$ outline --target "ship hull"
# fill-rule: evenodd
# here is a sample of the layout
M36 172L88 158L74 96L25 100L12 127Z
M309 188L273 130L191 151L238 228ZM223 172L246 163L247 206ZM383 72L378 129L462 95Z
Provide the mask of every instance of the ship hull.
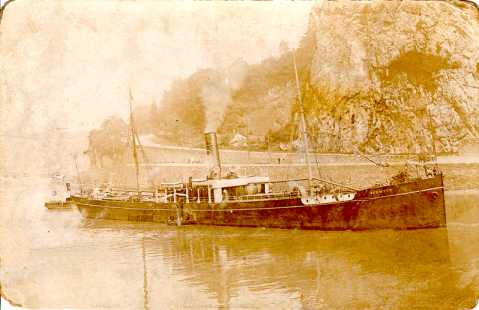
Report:
M303 205L300 199L281 200L262 203L257 203L248 210L246 205L239 207L234 204L219 206L212 211L194 209L190 210L196 224L212 225L287 228L326 230L357 230L380 229L410 229L442 227L446 224L443 203L442 204L443 192L438 189L430 189L398 196L316 205Z
M168 223L177 218L178 213L175 205L167 203L141 202L120 201L110 200L99 200L77 197L72 199L76 207L84 218L130 221L141 222L149 222Z
M433 228L446 226L446 220L442 174L431 178L395 185L373 188L357 192L353 200L336 202L324 204L304 204L300 198L291 198L239 201L226 201L218 204L190 202L164 203L136 202L113 202L80 198L75 198L74 202L84 217L119 220L160 222L164 223L254 227L265 227L294 229L333 230L407 229Z
M241 202L227 202L214 205L202 204L188 204L183 210L185 214L191 214L194 223L205 225L213 225L288 228L323 230L358 230L381 229L412 229L441 227L446 225L446 220L442 174L433 178L391 186L368 189L357 193L358 197L353 200L333 203L304 205L300 198Z

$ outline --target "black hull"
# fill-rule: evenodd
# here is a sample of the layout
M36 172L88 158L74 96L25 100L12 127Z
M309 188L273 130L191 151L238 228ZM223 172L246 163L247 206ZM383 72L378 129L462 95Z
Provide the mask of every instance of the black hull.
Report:
M120 220L126 221L149 222L169 223L173 220L176 221L178 211L175 204L165 203L143 202L133 202L108 200L97 200L75 197L73 201L83 217L97 219Z
M224 202L219 204L197 203L160 203L93 200L82 198L72 198L84 217L121 220L162 222L163 223L177 223L176 219L180 217L183 223L205 225L258 227L289 228L324 230L358 230L381 229L412 229L441 227L446 225L446 220L442 174L432 178L395 185L369 189L358 192L353 200L325 204L305 205L300 198L269 199L265 200Z

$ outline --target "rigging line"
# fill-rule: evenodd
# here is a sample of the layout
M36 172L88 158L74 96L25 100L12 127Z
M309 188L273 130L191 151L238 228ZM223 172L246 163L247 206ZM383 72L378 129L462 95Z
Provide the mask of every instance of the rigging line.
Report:
M300 113L301 129L301 133L303 146L305 150L305 158L307 163L308 171L308 179L311 180L312 178L312 174L309 155L308 135L307 133L305 117L304 112L304 108L298 73L294 51L292 55L293 57L294 72L295 74L296 86L298 94L297 99L299 102ZM309 186L311 189L311 181L309 181Z
M319 144L317 140L318 140L317 136L314 142L315 147L314 152L314 157L316 165L316 169L317 169L318 176L321 176L321 171L318 159L318 152Z
M161 146L157 149L159 150L158 153L160 157L163 162L167 162L168 160L167 156L163 154L163 148L162 150Z
M149 164L149 162L148 157L144 148L140 141L138 133L135 130L135 135L138 142L139 147L143 157L144 157L146 163ZM146 166L148 178L152 185L155 186L154 180L151 177L151 173L150 175L151 169L150 165L148 165Z
M380 167L381 167L385 168L391 166L387 163L377 162L372 159L365 154L360 151L357 149L355 149L355 154L363 158Z
M77 160L77 156L74 156L74 161L77 174L78 181L80 186L80 192L83 193L83 186L81 178L81 176L78 166Z
M139 136L135 128L133 119L132 102L133 98L131 94L131 88L130 91L130 119L132 135L133 145L133 154L137 171L137 185L139 190L139 167L138 158L135 141L137 141L141 152L147 164L149 164L149 161L143 146L141 143ZM147 173L149 181L151 182L154 187L155 185L153 179L151 178L150 169L149 165L147 165Z
M360 189L346 185L339 183L322 179L318 178L311 178L314 180L321 182L327 183L338 186L346 188L352 190L357 191L361 190Z
M146 166L146 171L148 180L154 188L156 185L152 177L153 173L152 174L152 169L146 152L141 142L138 134L135 130L134 133L137 143L138 141L138 146L145 161L147 165Z
M421 88L420 87L419 92L422 97L426 98L426 103L423 108L425 112L426 116L427 128L431 137L431 145L433 153L435 165L437 166L438 165L437 160L436 137L435 132L435 128L433 123L429 107L430 107L429 101L431 101L427 99L432 99L430 95L428 96L427 92ZM427 145L426 147L426 155L427 153Z
M312 141L313 146L314 144L314 149L313 154L317 172L318 176L321 176L321 172L319 163L318 158L318 151L319 145L317 135L316 137L317 132L315 130L314 133L316 138ZM311 128L311 126L306 125L306 127L307 128ZM308 123L307 119L306 121L306 124ZM309 137L312 139L312 136ZM311 142L310 140L309 142ZM314 127L313 128L314 130Z
M429 109L429 105L428 106L427 104L425 108L428 119L429 124L429 128L432 140L432 146L434 154L435 165L437 166L438 164L437 158L436 139L435 129Z

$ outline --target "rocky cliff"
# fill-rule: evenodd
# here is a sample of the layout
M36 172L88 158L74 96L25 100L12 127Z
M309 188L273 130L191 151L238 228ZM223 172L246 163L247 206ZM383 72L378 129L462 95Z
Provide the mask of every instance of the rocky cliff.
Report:
M438 152L453 152L462 138L479 134L479 9L469 2L450 1L398 2L325 2L314 7L311 13L309 27L298 48L293 51L285 48L281 57L265 59L261 64L243 66L241 81L228 95L230 102L225 108L223 120L217 129L226 145L235 132L258 138L258 147L293 146L298 132L297 112L298 108L292 60L292 53L296 55L310 139L315 150L327 152L354 152L397 153L433 151L433 141ZM177 81L164 97L159 112L167 121L156 126L157 133L168 131L176 123L187 129L179 135L200 136L208 122L201 90L209 87L213 71L203 70L184 80ZM212 89L225 89L226 83ZM226 82L233 77L225 75ZM218 72L213 70L216 79Z
M431 148L431 136L436 135L438 151L453 151L461 138L466 135L477 135L478 130L479 94L479 10L468 2L450 2L428 1L424 2L326 2L313 9L311 26L316 36L316 47L311 67L310 82L319 95L313 96L333 104L314 104L318 116L311 118L312 123L323 132L331 132L330 139L334 140L340 149L354 149L355 145L374 151L413 152Z

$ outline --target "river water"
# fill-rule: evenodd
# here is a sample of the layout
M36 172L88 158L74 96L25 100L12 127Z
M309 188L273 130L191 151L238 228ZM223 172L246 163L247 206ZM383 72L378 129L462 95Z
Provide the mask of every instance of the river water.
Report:
M331 232L270 229L189 226L173 227L150 223L133 223L82 219L77 211L48 211L42 204L50 188L44 179L4 180L0 208L0 277L3 293L8 299L27 308L138 309L426 309L465 309L473 307L479 294L479 192L471 191L447 192L447 198L448 228L405 231Z

